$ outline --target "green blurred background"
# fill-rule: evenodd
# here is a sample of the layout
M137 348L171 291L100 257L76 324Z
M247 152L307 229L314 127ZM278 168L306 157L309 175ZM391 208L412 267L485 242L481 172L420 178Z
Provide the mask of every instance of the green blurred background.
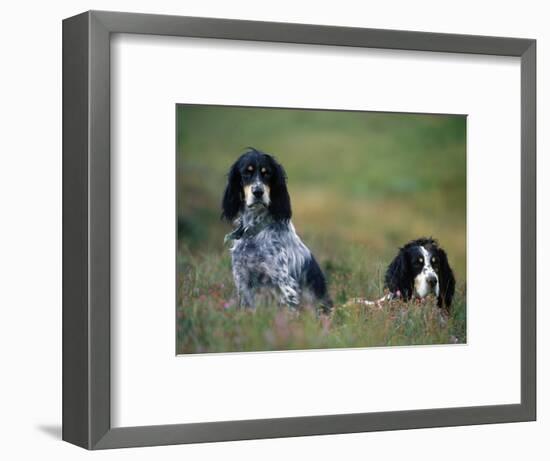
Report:
M193 250L222 250L223 237L230 229L228 224L219 220L221 200L229 167L248 145L276 156L286 169L293 210L293 221L299 234L320 258L337 262L342 251L364 258L366 264L387 263L401 244L420 236L434 236L447 249L451 263L459 280L464 280L466 268L466 117L462 116L253 108L179 105L177 109L177 170L179 237Z

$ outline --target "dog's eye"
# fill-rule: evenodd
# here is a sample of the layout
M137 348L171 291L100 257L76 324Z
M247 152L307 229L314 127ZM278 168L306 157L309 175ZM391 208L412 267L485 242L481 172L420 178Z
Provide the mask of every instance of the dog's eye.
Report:
M425 260L421 257L418 259L419 263L423 263L424 261Z
M266 174L267 172L266 168L264 166L262 169L261 167L261 172L262 174Z
M432 257L431 262L434 263L436 262L436 258L434 257Z
M247 168L247 171L252 172L254 169L255 168L251 165L250 164Z

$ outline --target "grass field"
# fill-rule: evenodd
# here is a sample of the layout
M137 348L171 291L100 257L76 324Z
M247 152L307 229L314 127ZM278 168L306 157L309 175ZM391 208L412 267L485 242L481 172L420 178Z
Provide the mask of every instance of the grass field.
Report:
M178 237L177 353L194 353L453 343L466 341L466 122L464 117L400 114L250 109L225 107L179 106L177 139ZM330 318L306 310L299 313L271 306L259 306L255 312L237 310L228 249L223 244L223 236L232 229L218 218L227 169L247 145L275 154L287 171L295 228L319 261L327 277L335 308ZM450 317L442 316L431 300L422 304L397 302L382 309L345 304L350 297L376 298L383 293L383 273L398 247L418 236L432 236L438 239L447 252L457 280L457 293Z

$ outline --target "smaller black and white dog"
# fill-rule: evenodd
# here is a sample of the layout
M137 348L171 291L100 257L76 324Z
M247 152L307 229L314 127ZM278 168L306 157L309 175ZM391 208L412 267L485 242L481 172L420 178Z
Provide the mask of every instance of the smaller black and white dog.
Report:
M234 222L236 228L226 236L226 241L232 241L231 254L233 275L241 307L254 308L257 294L261 291L266 291L274 295L280 304L295 307L306 302L321 308L326 312L330 310L332 304L328 294L326 280L315 258L297 234L291 220L291 205L286 183L286 174L283 168L272 156L250 147L246 152L239 157L229 170L227 183L222 202L222 218Z
M414 297L422 299L432 293L436 298L438 306L450 309L455 291L455 279L445 251L439 247L437 241L431 238L419 238L408 243L402 247L387 269L385 276L385 286L389 289L391 297L401 297L405 302Z

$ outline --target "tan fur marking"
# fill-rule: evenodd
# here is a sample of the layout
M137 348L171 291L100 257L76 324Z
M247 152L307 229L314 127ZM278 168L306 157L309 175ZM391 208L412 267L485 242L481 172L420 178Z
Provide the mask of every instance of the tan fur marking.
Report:
M244 186L244 192L245 200L246 204L251 204L253 199L252 188L252 186L251 185L248 185Z

